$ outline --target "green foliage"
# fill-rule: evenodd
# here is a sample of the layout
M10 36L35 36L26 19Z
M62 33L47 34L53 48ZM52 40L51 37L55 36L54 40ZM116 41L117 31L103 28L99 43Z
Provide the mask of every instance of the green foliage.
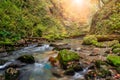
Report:
M108 47L112 47L114 45L119 44L119 41L118 40L115 40L111 41L99 42L93 43L93 45L95 45L97 47L104 47L102 48Z
M104 6L102 7L104 8L100 8L102 9L98 11L93 18L91 30L92 35L93 33L96 34L109 34L116 33L120 34L119 31L120 33L120 14L119 13L120 9L119 5L120 7L120 1L116 0L117 1L114 0L112 0Z
M120 56L115 55L111 54L113 55L108 55L107 58L108 61L115 66L120 66Z
M10 40L10 42L14 42L22 38L23 37L43 37L49 39L58 39L66 36L67 33L66 32L65 28L59 19L56 19L58 18L54 16L49 13L49 6L51 6L51 3L49 1L41 0L9 0L1 0L0 5L0 42L1 40L4 44L6 38Z
M84 36L83 43L83 44L87 45L96 44L98 42L96 37L94 36L96 35L89 35L85 37Z

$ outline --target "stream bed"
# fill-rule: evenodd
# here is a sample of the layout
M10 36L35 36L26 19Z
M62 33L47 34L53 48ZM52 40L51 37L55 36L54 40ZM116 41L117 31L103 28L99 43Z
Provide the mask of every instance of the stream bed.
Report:
M54 43L55 44L62 43L67 44L67 47L64 44L63 48L67 48L69 47L70 50L79 53L80 57L82 58L80 62L82 65L83 63L83 70L75 73L73 76L69 76L65 75L59 76L60 73L60 75L64 72L60 68L54 67L51 65L49 61L48 61L51 56L53 57L57 56L58 52L59 51L53 50L55 48L50 45L50 44L54 44L53 43L43 44L40 46L37 45L39 44L31 44L27 47L24 47L19 50L17 50L12 52L11 51L12 55L5 57L0 58L0 59L5 60L7 60L8 61L4 64L0 65L0 76L0 80L5 80L1 78L2 75L4 78L5 73L5 69L10 65L13 64L18 65L20 66L16 69L20 71L20 76L19 74L18 80L89 80L84 78L86 77L85 76L88 72L90 67L94 65L93 64L89 64L96 59L99 60L104 60L107 58L103 57L105 55L105 51L109 50L109 48L97 48L93 46L88 46L82 45L81 46L82 42L81 38L77 38L79 39L67 39L54 42ZM19 62L16 61L17 58L26 54L30 55L29 54L34 56L35 60L35 63L33 64L26 64ZM107 79L97 77L93 79L89 79L90 80L105 80ZM54 74L52 73L56 73L59 75ZM92 56L89 55L93 54L92 55ZM110 80L112 80L111 78Z

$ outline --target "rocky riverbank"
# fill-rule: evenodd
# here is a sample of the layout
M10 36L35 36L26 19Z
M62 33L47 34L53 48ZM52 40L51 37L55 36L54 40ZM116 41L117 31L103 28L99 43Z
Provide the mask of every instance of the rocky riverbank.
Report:
M42 59L46 58L46 60L50 62L53 68L52 67L51 72L54 77L50 78L50 80L86 80L93 80L97 79L102 80L119 80L120 78L120 71L119 48L119 43L115 44L111 47L110 46L102 47L97 47L93 45L83 45L83 41L82 38L78 38L74 39L70 39L58 40L55 42L50 42L49 44L55 48L51 51L47 53L43 53L46 55L40 54L34 54L32 58L31 58L34 65L34 58L36 63L36 59ZM31 61L27 59L26 58L22 56L15 60L20 60L22 57L22 62L22 63ZM18 66L19 65L14 63L13 65L15 65L15 68L26 66L28 64L25 64ZM32 48L31 46L30 51L34 50L33 52L36 53L35 50L33 48L36 46L32 46L34 47ZM14 68L13 66L9 67L9 65L6 70L10 68L11 71L11 68L11 67L13 68L12 71ZM1 61L1 65L2 65L7 61ZM47 64L46 68L50 68ZM38 48L42 50L44 49L42 48ZM47 50L47 45L46 48L45 50ZM24 48L27 49L29 50L29 48ZM37 60L38 63L40 61L38 60ZM20 52L19 50L18 54ZM23 60L24 59L26 59L27 60ZM45 46L44 47L45 49ZM55 55L57 56L54 56Z

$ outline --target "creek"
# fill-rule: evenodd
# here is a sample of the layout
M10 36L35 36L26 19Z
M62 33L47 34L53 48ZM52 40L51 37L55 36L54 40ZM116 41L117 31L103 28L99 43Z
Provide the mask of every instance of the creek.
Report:
M54 75L53 77L51 70L53 68L49 62L48 63L48 58L51 56L56 56L56 54L49 53L52 51L53 47L49 46L49 44L44 44L40 46L39 46L36 44L32 44L32 45L27 46L29 47L25 47L19 50L15 51L12 52L12 56L11 54L10 56L1 58L1 59L8 60L8 62L4 63L6 64L0 65L0 75L4 75L4 72L5 68L8 68L6 67L13 63L15 64L16 63L15 59L23 55L27 54L31 54L35 57L35 61L37 61L33 64L28 64L23 67L17 68L17 69L21 71L21 73L19 77L17 78L20 80L52 80L53 78L57 80L62 80L63 78L59 79L61 78L57 79ZM77 72L74 76L73 75L71 80L73 80L81 76L82 77L84 76L78 73ZM67 78L64 78L65 79L70 80L69 77L65 77ZM85 74L83 73L87 70L85 69L82 74Z

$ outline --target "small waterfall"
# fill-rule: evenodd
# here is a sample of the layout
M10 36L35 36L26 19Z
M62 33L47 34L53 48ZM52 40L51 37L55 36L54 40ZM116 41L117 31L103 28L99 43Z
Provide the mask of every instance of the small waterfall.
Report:
M83 70L83 71L78 72L77 71L73 77L73 80L82 79L84 79L84 75L88 72L89 68L95 64L90 64L89 66L84 69Z
M13 62L7 62L3 65L0 65L0 70L3 69L4 69Z

